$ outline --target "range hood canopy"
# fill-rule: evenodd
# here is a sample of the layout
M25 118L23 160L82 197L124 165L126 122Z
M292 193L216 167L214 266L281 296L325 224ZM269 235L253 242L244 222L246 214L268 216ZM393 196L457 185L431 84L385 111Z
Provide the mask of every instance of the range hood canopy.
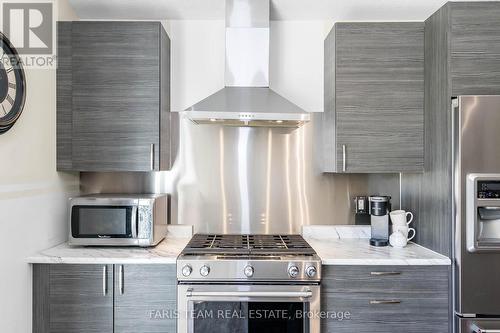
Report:
M269 22L270 0L226 0L226 46L225 87L217 92L194 105L184 111L185 115L196 124L220 124L232 126L295 127L299 127L310 120L310 115L304 110L269 88Z

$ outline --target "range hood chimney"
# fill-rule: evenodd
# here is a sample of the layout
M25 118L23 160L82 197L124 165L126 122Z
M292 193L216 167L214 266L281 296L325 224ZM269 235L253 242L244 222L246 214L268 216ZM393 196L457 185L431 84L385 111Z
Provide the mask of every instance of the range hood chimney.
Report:
M269 88L269 50L270 28L270 0L226 0L226 49L225 72L225 87L217 92L194 105L184 111L185 115L196 124L220 124L232 126L289 127L299 127L310 120L310 116L307 112Z

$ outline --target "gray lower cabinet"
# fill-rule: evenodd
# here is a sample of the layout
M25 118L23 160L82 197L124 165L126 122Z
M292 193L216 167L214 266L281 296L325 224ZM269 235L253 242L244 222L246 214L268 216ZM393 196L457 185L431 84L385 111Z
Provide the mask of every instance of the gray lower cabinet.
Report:
M115 274L114 333L176 333L176 289L177 285L175 265L115 265Z
M33 333L113 333L113 265L68 265L58 264L56 265L33 265Z
M176 333L176 280L175 265L110 265L34 264L33 269L33 333L124 333L128 332L141 333Z
M79 22L59 22L58 27L58 37L59 66L57 72L57 170L84 171L156 171L170 169L175 158L178 120L176 114L170 112L170 40L160 22Z
M400 22L386 22L372 23L354 22L336 24L325 40L324 110L321 121L321 154L323 172L370 173L384 173L408 171L421 173L424 167L424 23Z
M370 333L431 332L448 333L450 316L448 284L449 278L449 266L322 266L321 307L328 315L321 323L321 332L341 333L346 332Z

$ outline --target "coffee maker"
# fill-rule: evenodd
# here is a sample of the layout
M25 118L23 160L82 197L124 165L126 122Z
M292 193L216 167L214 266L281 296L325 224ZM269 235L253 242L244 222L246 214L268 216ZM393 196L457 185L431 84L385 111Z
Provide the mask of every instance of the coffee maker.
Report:
M387 246L389 243L389 230L390 226L389 219L389 214L391 210L390 196L371 196L368 198L369 202L369 210L370 216L371 232L370 245L375 246Z

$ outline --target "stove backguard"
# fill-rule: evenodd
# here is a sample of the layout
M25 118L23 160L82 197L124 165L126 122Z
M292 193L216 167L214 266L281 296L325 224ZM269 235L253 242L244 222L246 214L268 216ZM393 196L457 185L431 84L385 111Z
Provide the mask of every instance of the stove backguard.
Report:
M318 165L321 154L314 152L318 145L314 135L319 133L317 117L313 117L313 121L291 132L276 128L237 128L212 125L195 125L187 119L181 119L180 130L180 148L173 169L167 172L133 172L109 173L81 172L80 177L82 193L170 193L172 200L172 223L193 224L195 232L206 233L271 234L300 234L302 225L319 224L355 224L353 196L377 193L392 196L393 207L399 207L399 174L327 174L321 172Z

